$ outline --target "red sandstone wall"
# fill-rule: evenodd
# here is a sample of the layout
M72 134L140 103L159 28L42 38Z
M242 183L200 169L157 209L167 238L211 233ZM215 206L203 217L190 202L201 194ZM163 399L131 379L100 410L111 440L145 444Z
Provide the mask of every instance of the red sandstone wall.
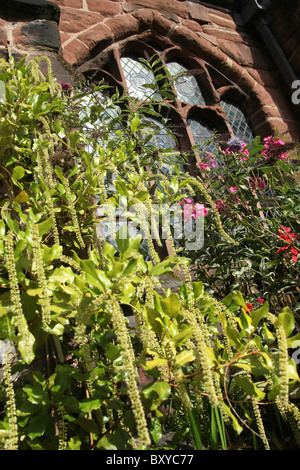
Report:
M285 133L296 139L300 139L300 129L293 114L291 103L282 93L276 78L259 45L236 24L231 14L226 12L187 1L167 0L51 0L61 8L59 27L61 45L60 53L68 64L77 68L106 47L130 37L139 35L148 30L167 38L174 43L184 47L191 53L203 58L236 83L244 92L257 98L257 106L249 109L249 117L255 132L263 137L277 129L281 133ZM31 40L30 35L24 33L24 26L31 20L21 21L5 21L0 18L0 53L9 49L22 55L28 52L33 55L37 52L41 53L45 46ZM47 49L49 55L54 57L58 52L54 46Z

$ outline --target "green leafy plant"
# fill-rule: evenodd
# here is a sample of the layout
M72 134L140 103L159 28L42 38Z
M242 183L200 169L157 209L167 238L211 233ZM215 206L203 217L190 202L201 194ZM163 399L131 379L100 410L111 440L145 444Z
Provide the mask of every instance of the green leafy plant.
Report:
M11 346L3 360L4 379L1 383L1 407L0 438L3 449L36 450L113 450L179 448L183 439L196 450L242 448L241 440L257 438L255 447L269 449L279 442L285 445L272 426L272 411L276 408L283 432L292 432L299 447L299 408L293 398L299 393L299 378L296 365L289 354L299 340L293 313L286 306L275 316L267 302L250 312L248 304L239 290L233 289L221 300L206 291L202 281L193 281L189 268L192 259L179 255L171 229L166 236L172 253L162 260L157 253L163 240L156 225L158 238L153 242L148 223L153 208L175 204L188 197L191 190L205 198L211 210L220 238L236 247L233 234L229 234L202 180L180 172L179 164L174 162L174 173L166 174L162 171L162 160L181 156L172 149L160 150L158 160L153 159L154 146L145 130L149 125L147 115L158 116L157 103L152 100L141 105L117 94L105 100L105 86L88 87L84 82L79 90L67 90L54 79L48 63L48 76L44 77L39 70L38 61L12 63L1 62L0 78L6 85L6 101L1 107L1 174L2 180L0 234L1 277L0 312L0 339ZM115 226L114 211L121 211L124 196L127 202L127 215L145 232L131 237L123 225ZM164 284L164 276L177 274L182 284L175 293ZM98 233L103 220L110 222L110 238ZM167 432L174 433L169 446L159 444ZM147 210L136 215L130 211L137 203Z

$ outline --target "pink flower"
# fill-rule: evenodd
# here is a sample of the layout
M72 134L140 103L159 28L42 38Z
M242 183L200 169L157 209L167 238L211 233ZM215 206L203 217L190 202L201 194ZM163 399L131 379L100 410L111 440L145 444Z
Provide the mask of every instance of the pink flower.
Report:
M209 159L211 162L211 167L215 168L216 166L213 156L213 155L212 153L207 151L206 153L209 157Z
M208 209L201 204L197 203L196 203L193 209L193 216L195 219L202 216L205 217L207 215L208 211Z
M235 193L237 191L237 187L235 187L231 186L230 188L229 186L229 191L232 191L230 192Z
M247 148L246 150L247 144L245 143L243 143L241 148L241 152L246 155L249 156L249 152Z
M265 148L262 150L261 154L264 155L264 158L267 159L272 157L272 151L274 151L281 146L285 145L283 141L280 139L276 138L272 136L270 136L263 139L264 141ZM289 158L289 154L284 152L278 153L276 150L275 157L276 155L276 160L285 160Z
M219 213L221 213L226 209L227 205L224 200L217 200L216 202L215 200L215 205Z
M203 206L203 204L197 203L194 204L192 200L189 198L184 198L183 200L179 202L179 204L183 204L183 216L184 220L189 222L192 218L196 219L202 216L206 216L208 212L208 209Z
M250 186L252 190L256 189L263 190L261 191L265 190L266 186L266 184L263 178L259 177L253 177L250 183Z
M202 170L207 170L205 169L209 168L209 165L204 163L198 163L198 165L201 171Z
M246 156L239 156L240 160L247 160L247 158L249 155L249 151L244 147L247 147L247 143L243 142L240 142L239 146L240 147L236 149L233 146L234 150L231 149L231 147L226 148L225 153L225 154L229 154L232 152L245 155Z
M190 221L192 216L192 205L188 204L185 204L183 207L183 219L187 221Z

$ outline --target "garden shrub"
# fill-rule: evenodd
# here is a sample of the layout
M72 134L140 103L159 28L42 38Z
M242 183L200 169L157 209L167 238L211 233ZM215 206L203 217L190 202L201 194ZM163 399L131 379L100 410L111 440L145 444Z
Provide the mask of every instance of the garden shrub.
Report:
M162 448L179 449L184 439L195 449L292 448L299 445L300 412L297 403L299 384L296 362L292 356L299 344L294 315L288 305L273 313L267 300L250 310L248 291L245 298L234 284L223 299L204 289L209 279L193 281L189 268L191 262L167 228L165 234L172 253L162 260L157 255L161 239L153 240L147 223L152 208L163 211L164 204L181 206L186 198L185 216L191 220L205 219L206 232L211 237L213 223L217 242L212 248L208 237L204 264L214 264L215 252L223 242L223 250L244 250L243 260L252 260L258 233L252 233L248 249L243 235L219 214L206 179L192 176L181 170L186 161L173 149L157 151L151 140L156 131L146 132L150 125L147 116L158 117L164 103L127 103L128 97L116 95L106 100L104 86L89 86L84 81L77 90L55 81L47 57L28 62L1 61L0 79L5 83L6 97L0 111L1 189L0 252L1 259L0 330L1 345L11 345L4 356L2 369L0 439L4 450L102 450L159 449L162 435L172 431L173 439ZM127 215L145 233L130 237L123 225L117 225L113 216L117 209L121 214L124 197L127 203ZM292 229L296 231L297 214L292 202L287 202L276 188ZM181 275L181 286L176 292L164 287L163 277L175 271ZM110 236L116 232L116 239L100 238L99 228L104 219L110 223ZM219 263L230 272L238 267L231 253ZM174 173L162 172L162 163L173 160ZM48 75L44 77L39 68L40 60L48 62ZM232 185L229 160L225 186ZM130 211L136 205L146 208L146 212ZM269 237L274 248L279 239ZM285 441L291 431L294 441ZM287 170L276 166L280 175ZM292 248L293 238L285 241ZM211 184L218 184L217 175Z

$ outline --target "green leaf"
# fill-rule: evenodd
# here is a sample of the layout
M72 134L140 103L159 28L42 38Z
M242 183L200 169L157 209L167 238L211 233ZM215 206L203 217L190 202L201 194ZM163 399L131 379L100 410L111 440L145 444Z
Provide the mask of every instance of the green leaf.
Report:
M71 437L68 443L68 448L69 446L70 450L80 450L82 444L80 438L77 436L73 436L75 437Z
M34 360L35 356L34 347L35 349L35 337L29 332L24 336L22 337L18 343L18 349L24 361L28 364L29 364Z
M268 302L265 301L263 305L259 308L251 313L252 320L252 324L255 328L257 326L261 319L265 317L268 314L269 310L269 306Z
M130 245L129 240L129 235L127 227L124 225L120 227L120 228L116 234L116 243L121 254L123 254L126 252Z
M110 282L103 271L97 270L93 261L91 260L80 260L80 265L83 272L85 273L87 281L93 286L96 287L102 291L104 291L108 290L110 286Z
M155 444L159 442L162 437L162 428L161 423L160 423L158 418L156 417L152 417L149 426L149 431L152 438Z
M63 247L56 244L50 247L49 247L46 245L42 245L41 249L42 253L43 261L46 265L50 263L55 259L59 259L62 253Z
M176 364L181 365L183 365L189 362L193 362L195 359L195 357L192 351L186 350L185 350L181 352L175 357L175 360Z
M40 237L41 237L50 231L52 227L52 217L49 217L49 218L42 222L37 224L37 225L39 232Z
M111 433L104 436L98 441L97 446L98 449L110 451L115 450L127 450L131 449L130 443L129 445L130 440L130 436L128 432L122 429L117 428L116 430L115 430Z
M238 419L236 417L227 405L223 402L222 404L222 408L225 413L229 416L232 421L232 424L234 429L237 433L238 435L242 433L243 429L243 428L239 423Z
M168 258L163 261L159 263L156 264L150 271L151 275L156 276L164 274L164 273L172 271L172 266L171 262Z
M146 399L151 399L155 400L158 404L168 399L169 396L171 392L171 388L169 384L166 382L154 382L143 387L142 392Z
M153 360L151 360L146 362L144 367L146 371L148 369L150 370L156 367L163 365L167 363L167 361L165 358L156 356Z
M79 141L80 135L78 131L76 130L72 132L69 137L70 141L70 144L73 149L75 149Z
M292 332L295 326L295 322L294 317L291 311L288 307L285 307L278 316L278 321L284 328L286 336L289 336Z
M245 377L239 376L235 376L234 380L238 387L239 387L243 390L249 395L255 397L259 400L263 400L265 397L265 393L260 390L257 386L248 379Z
M49 282L64 283L68 281L73 281L75 276L75 275L70 267L61 267L55 269L48 279Z
M95 421L85 418L81 416L82 417L77 418L73 423L78 424L84 430L90 433L97 434L101 433Z
M180 312L181 305L179 297L177 294L172 293L172 294L164 299L162 297L161 301L161 305L164 313L170 318L175 318Z
M151 308L147 308L146 312L146 316L148 321L156 334L160 337L164 334L165 328L166 327L164 324L160 314L157 310Z
M25 169L24 168L20 166L15 166L13 170L12 175L16 180L22 180L20 179L24 178L25 173Z
M234 345L239 349L243 346L242 345L239 338L240 335L238 331L235 329L231 327L227 326L225 330L225 331L227 335L230 340L230 342Z
M136 132L139 127L141 123L140 118L138 117L136 117L131 120L130 125L131 130L133 133Z
M123 277L128 276L134 271L135 271L138 265L138 260L134 258L132 258L128 263L123 273Z
M194 296L195 300L199 300L197 299L202 296L204 292L204 287L202 282L193 282L193 288Z
M32 439L36 438L36 437L44 435L47 429L49 424L49 420L52 419L49 415L42 415L40 416L35 416L30 419L30 422L26 430L27 435Z
M102 404L101 400L98 398L85 398L79 403L79 407L81 411L85 413L89 413L94 410L100 409L100 408Z

